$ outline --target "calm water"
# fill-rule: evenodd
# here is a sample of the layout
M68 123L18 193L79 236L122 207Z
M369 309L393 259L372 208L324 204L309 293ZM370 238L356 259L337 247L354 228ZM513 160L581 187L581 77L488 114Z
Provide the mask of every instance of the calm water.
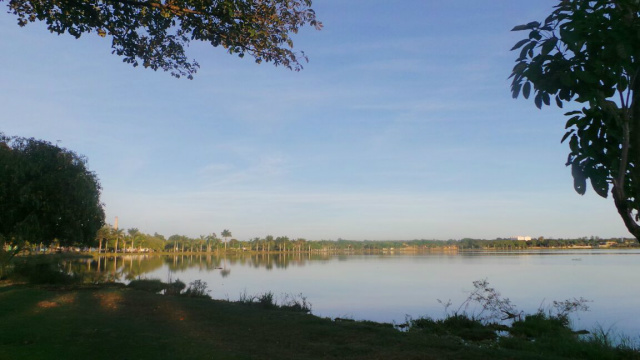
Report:
M611 327L636 339L640 336L640 250L590 250L558 251L547 251L459 253L455 254L439 253L412 255L349 255L321 256L304 254L286 255L257 255L223 259L215 256L199 256L155 257L129 256L100 260L100 270L103 276L125 281L135 278L179 279L186 283L199 279L206 282L213 298L237 300L242 292L251 295L272 291L277 296L284 294L303 294L312 304L312 312L318 316L335 317L402 323L407 315L414 317L429 316L438 318L444 316L444 307L437 300L451 301L455 310L473 288L473 281L485 279L505 297L509 298L521 311L534 312L542 305L549 305L552 301L583 297L589 300L590 311L573 318L575 327L591 329L598 324L607 329ZM83 265L94 270L98 267L97 261Z

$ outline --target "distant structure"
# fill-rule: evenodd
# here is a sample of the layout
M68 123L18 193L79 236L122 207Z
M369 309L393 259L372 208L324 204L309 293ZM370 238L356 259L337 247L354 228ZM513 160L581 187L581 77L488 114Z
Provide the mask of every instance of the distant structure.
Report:
M523 241L529 241L533 239L529 236L513 236L508 239L512 240Z
M116 215L115 220L114 226L115 230L118 230L118 218Z

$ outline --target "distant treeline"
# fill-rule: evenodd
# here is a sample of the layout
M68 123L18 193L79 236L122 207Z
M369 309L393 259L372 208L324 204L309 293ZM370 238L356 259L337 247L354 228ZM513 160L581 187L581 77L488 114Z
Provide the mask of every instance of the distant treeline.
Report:
M269 235L246 240L240 240L233 238L229 230L222 231L223 238L219 238L215 233L200 236L196 238L175 234L166 238L160 234L145 234L134 228L117 230L110 226L105 226L98 232L94 246L83 250L107 252L166 252L179 253L190 252L195 253L228 252L395 252L444 251L477 250L511 250L545 248L617 248L640 247L637 239L621 238L613 238L605 239L593 236L572 239L534 238L530 240L520 240L501 238L491 240L466 238L462 239L438 240L417 239L404 241L390 240L385 241L359 240L309 240L302 238L290 238L286 236L275 236Z

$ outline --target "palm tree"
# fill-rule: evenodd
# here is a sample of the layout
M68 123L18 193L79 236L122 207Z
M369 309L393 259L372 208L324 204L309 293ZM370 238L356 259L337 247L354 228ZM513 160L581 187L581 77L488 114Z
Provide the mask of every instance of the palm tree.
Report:
M227 229L226 229L221 232L221 236L225 239L225 254L227 250L227 238L231 237L232 235L232 233Z
M274 237L271 235L267 235L265 238L266 251L269 252L270 248L270 247L274 241Z
M215 244L216 237L216 233L212 233L206 237L207 243L207 252L211 252L212 247L212 243Z
M102 244L104 240L105 243L105 249L107 245L107 239L109 238L110 228L107 224L98 231L96 235L96 239L98 240L99 245L98 249L98 253L101 253L102 249Z
M259 237L255 237L254 239L250 240L250 241L252 245L251 247L256 251L259 251L259 247L260 239ZM254 248L255 246L255 250Z
M133 252L134 244L134 242L136 239L140 234L139 230L136 228L131 228L127 230L127 231L131 239L131 242L130 251Z
M123 229L113 229L113 236L116 238L114 250L114 253L117 253L118 249L118 245L120 237L123 235L124 231Z

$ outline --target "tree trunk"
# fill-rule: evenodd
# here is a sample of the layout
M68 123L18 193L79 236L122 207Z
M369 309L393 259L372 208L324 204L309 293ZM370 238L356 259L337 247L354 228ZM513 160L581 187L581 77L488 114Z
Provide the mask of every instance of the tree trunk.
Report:
M626 197L624 196L624 192L620 190L617 186L614 186L612 192L613 197L615 205L625 225L628 230L636 239L640 239L640 226L636 222L633 215L632 211L629 207Z
M640 134L640 81L637 77L640 70L632 80L632 95L631 104L628 104L628 113L623 114L623 135L621 161L618 177L613 180L612 197L613 195L615 205L627 229L636 239L640 240L640 226L637 222L637 215L633 215L633 210L640 211L638 204L640 204L640 200L637 195L640 191L634 190L640 185L640 139L637 134ZM633 194L626 194L625 184L630 181L634 188ZM633 198L633 204L627 199ZM631 163L634 167L630 168Z

